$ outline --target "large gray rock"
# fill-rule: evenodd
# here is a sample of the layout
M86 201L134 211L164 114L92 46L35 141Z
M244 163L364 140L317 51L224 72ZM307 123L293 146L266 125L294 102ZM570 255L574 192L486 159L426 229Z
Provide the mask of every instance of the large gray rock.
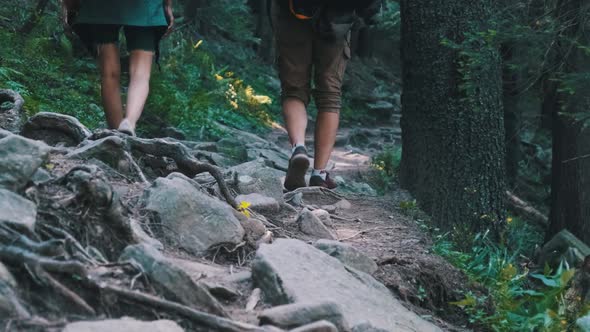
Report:
M249 148L248 151L248 158L251 160L255 160L261 158L265 160L266 165L272 168L287 172L289 161L289 155L277 149L267 148Z
M335 325L330 322L325 320L321 320L307 325L296 328L297 329L290 330L290 332L336 332L343 331L338 329Z
M299 225L299 229L304 233L308 235L323 239L329 239L333 240L337 239L336 233L325 225L313 212L305 208L301 213L297 220L297 224Z
M367 274L354 269L347 269L341 262L319 250L298 240L288 239L279 239L271 245L262 245L258 251L252 266L254 282L263 290L266 299L275 305L291 303L297 303L331 301L339 304L346 320L353 326L366 322L375 327L395 332L416 331L442 331L432 324L424 320L404 307L390 292L386 287Z
M234 138L223 138L216 143L217 152L221 153L226 156L233 160L237 161L239 163L246 162L248 158L248 152L244 145L244 143Z
M267 324L277 326L286 329L292 329L318 321L323 320L327 321L337 326L338 330L344 332L350 331L350 327L344 318L341 309L337 303L329 302L321 302L317 303L299 303L283 305L264 310L259 316L260 324Z
M32 202L10 191L4 189L0 189L0 223L9 223L18 227L25 228L31 231L34 231L36 220L37 210L36 205Z
M388 332L388 331L383 329L377 328L371 325L371 324L367 322L363 322L353 327L352 332Z
M90 130L83 125L79 120L74 117L67 115L48 112L39 112L29 119L25 124L21 133L25 137L37 140L41 140L50 145L55 146L59 145L70 146L76 146L86 139L91 136Z
M375 261L349 244L342 243L337 241L325 240L322 239L317 241L314 246L329 255L336 258L344 264L351 267L366 273L370 274L374 273L379 269Z
M266 166L263 160L258 160L249 162L238 165L231 168L229 170L237 173L238 183L238 192L245 195L253 193L257 193L269 197L276 199L280 203L284 203L283 194L283 183L282 179L286 173Z
M72 323L65 326L63 332L132 332L183 332L184 330L175 322L168 320L161 320L148 322L144 321L140 321L130 318L123 318L121 319L116 319L97 321L84 321Z
M225 203L196 188L193 184L177 177L172 179L164 178L157 179L147 191L144 199L145 210L152 212L158 223L162 225L163 237L177 246L194 254L201 254L213 246L221 244L240 244L244 236L244 230L235 216L231 207Z
M581 262L583 262L586 256L590 255L590 247L583 242L570 232L566 230L562 230L543 246L538 255L538 262L542 267L546 264L553 267L557 267L562 261L566 261L571 266L576 266Z
M189 306L193 306L206 309L210 313L227 317L227 314L219 302L212 296L207 287L196 280L203 275L198 275L192 276L173 260L168 259L157 250L149 245L143 244L139 245L134 245L126 247L119 260L122 261L135 261L140 265L153 283L168 297L181 302Z
M50 149L47 145L42 142L35 141L16 135L10 135L0 139L0 188L4 188L9 190L16 191L24 188L38 168L44 164L47 160Z

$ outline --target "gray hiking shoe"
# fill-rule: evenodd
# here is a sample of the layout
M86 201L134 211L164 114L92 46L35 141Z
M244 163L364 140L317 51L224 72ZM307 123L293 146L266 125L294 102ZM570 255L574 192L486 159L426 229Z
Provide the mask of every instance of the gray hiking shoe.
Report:
M305 177L310 165L309 159L307 155L307 151L305 147L300 146L295 149L289 162L289 165L284 185L287 190L292 191L298 188L304 187L308 186L306 184Z

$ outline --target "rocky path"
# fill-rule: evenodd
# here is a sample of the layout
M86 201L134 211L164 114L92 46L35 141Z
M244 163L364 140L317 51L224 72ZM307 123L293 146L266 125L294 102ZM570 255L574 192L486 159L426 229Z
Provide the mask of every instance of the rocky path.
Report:
M71 117L43 112L23 122L14 109L0 123L10 131L0 129L0 330L13 331L340 331L427 331L456 330L442 319L455 317L447 302L458 300L465 280L444 261L429 252L430 242L413 220L403 216L396 207L409 197L401 192L384 198L372 197L369 186L358 181L368 166L367 150L351 148L350 137L363 134L375 142L396 135L386 129L352 134L339 147L334 159L345 184L359 183L344 193L308 188L284 194L281 183L289 159L280 130L266 139L228 128L229 136L214 142L195 142L169 138L139 139L108 131L91 132Z

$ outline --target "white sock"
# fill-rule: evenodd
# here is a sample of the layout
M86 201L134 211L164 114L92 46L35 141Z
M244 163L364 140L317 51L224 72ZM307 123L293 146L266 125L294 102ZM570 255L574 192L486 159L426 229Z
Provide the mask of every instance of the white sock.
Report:
M294 153L297 148L300 147L304 147L305 149L305 145L300 143L298 143L292 146L292 153Z
M326 180L327 174L326 170L324 169L319 170L315 169L313 169L312 174L312 176L319 176L324 180Z

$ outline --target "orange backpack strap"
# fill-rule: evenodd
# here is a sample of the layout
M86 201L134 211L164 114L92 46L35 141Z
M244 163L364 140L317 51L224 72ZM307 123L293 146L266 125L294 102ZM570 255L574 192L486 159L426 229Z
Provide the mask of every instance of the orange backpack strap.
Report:
M289 7L291 12L297 19L304 20L309 20L313 18L313 16L308 16L308 14L298 11L294 3L297 0L289 0Z

